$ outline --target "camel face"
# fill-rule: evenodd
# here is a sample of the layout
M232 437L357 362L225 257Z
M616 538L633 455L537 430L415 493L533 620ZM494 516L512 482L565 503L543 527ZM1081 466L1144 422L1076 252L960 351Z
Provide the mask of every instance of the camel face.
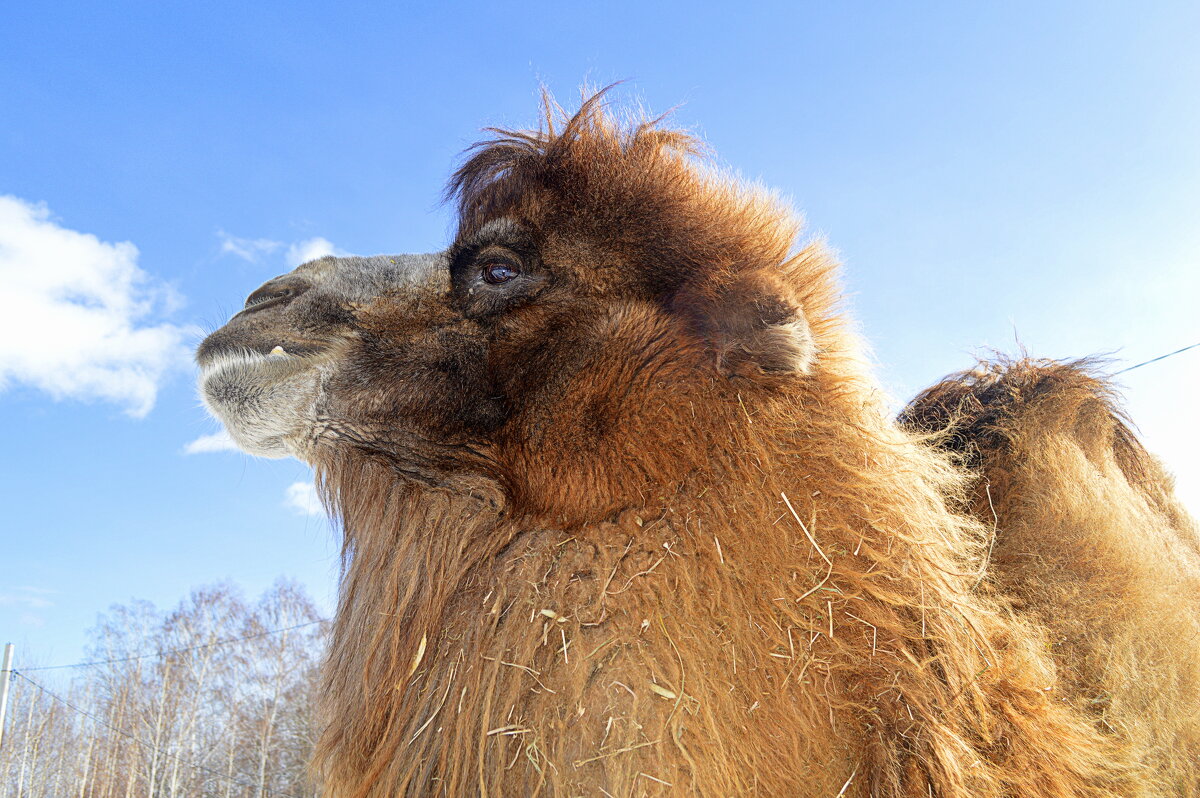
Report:
M268 457L294 456L312 463L337 450L366 451L389 462L400 473L427 483L441 483L448 475L470 473L507 484L511 492L530 494L528 476L539 473L537 453L580 455L580 448L611 458L604 444L628 439L629 408L611 400L632 377L647 398L659 406L691 376L710 379L704 343L681 312L675 312L649 286L645 270L589 239L536 232L544 221L525 209L464 226L446 254L321 258L266 283L249 296L245 307L197 349L202 399L245 452ZM661 370L668 361L675 368L672 380L663 380Z

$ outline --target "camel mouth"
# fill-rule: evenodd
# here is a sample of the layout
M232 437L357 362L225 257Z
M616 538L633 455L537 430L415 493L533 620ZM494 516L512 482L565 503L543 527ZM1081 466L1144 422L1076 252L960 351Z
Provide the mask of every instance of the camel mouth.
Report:
M314 368L325 351L323 347L289 345L286 349L283 345L276 345L266 352L245 348L225 350L206 354L200 362L200 381L202 385L234 373L246 375L253 374L258 385L266 385L290 378L301 372Z
M275 360L290 358L294 360L303 359L322 354L329 349L328 345L315 343L303 343L287 341L250 346L212 346L207 340L199 349L196 356L197 363L204 372L222 363L229 362L248 364L260 362L264 359Z

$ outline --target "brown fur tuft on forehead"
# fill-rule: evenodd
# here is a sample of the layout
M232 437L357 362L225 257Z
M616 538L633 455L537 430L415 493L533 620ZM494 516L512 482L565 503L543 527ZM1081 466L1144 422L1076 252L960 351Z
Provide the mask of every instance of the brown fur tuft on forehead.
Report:
M657 293L669 293L684 284L726 279L740 272L783 267L794 247L800 224L789 208L766 191L721 174L704 155L702 143L686 133L661 127L661 119L637 118L623 122L604 103L606 88L586 99L578 111L569 117L548 96L544 97L544 118L538 131L489 130L496 137L476 144L449 183L446 196L458 204L461 240L493 218L512 215L537 230L611 256L611 265L635 272L626 274Z

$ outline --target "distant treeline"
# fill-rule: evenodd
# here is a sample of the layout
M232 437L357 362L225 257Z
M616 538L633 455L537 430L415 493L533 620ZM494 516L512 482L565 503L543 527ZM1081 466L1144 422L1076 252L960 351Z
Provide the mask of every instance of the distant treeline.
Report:
M282 580L252 604L230 585L198 589L169 613L143 601L115 607L98 621L87 660L95 664L62 670L31 667L23 672L18 654L0 760L0 798L267 798L271 796L310 798L317 794L304 771L318 731L313 708L326 625L302 587Z

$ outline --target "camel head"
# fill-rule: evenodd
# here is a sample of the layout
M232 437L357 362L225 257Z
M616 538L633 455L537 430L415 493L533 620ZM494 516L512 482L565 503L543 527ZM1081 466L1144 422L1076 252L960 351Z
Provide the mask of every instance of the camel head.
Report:
M322 258L264 284L228 324L205 340L198 352L204 401L245 451L266 456L292 455L318 465L330 453L350 450L385 460L396 473L435 485L464 473L492 480L509 496L550 509L593 507L604 512L627 502L629 492L695 471L695 462L672 459L672 452L698 451L689 431L734 408L740 418L753 393L777 390L812 371L818 350L804 293L820 292L828 266L818 247L792 253L797 227L792 214L765 192L725 178L696 157L694 140L647 122L619 125L604 111L598 94L556 129L552 114L538 133L497 131L497 137L476 146L453 177L447 194L457 202L459 223L455 240L443 254ZM581 484L589 487L587 496L567 494Z

